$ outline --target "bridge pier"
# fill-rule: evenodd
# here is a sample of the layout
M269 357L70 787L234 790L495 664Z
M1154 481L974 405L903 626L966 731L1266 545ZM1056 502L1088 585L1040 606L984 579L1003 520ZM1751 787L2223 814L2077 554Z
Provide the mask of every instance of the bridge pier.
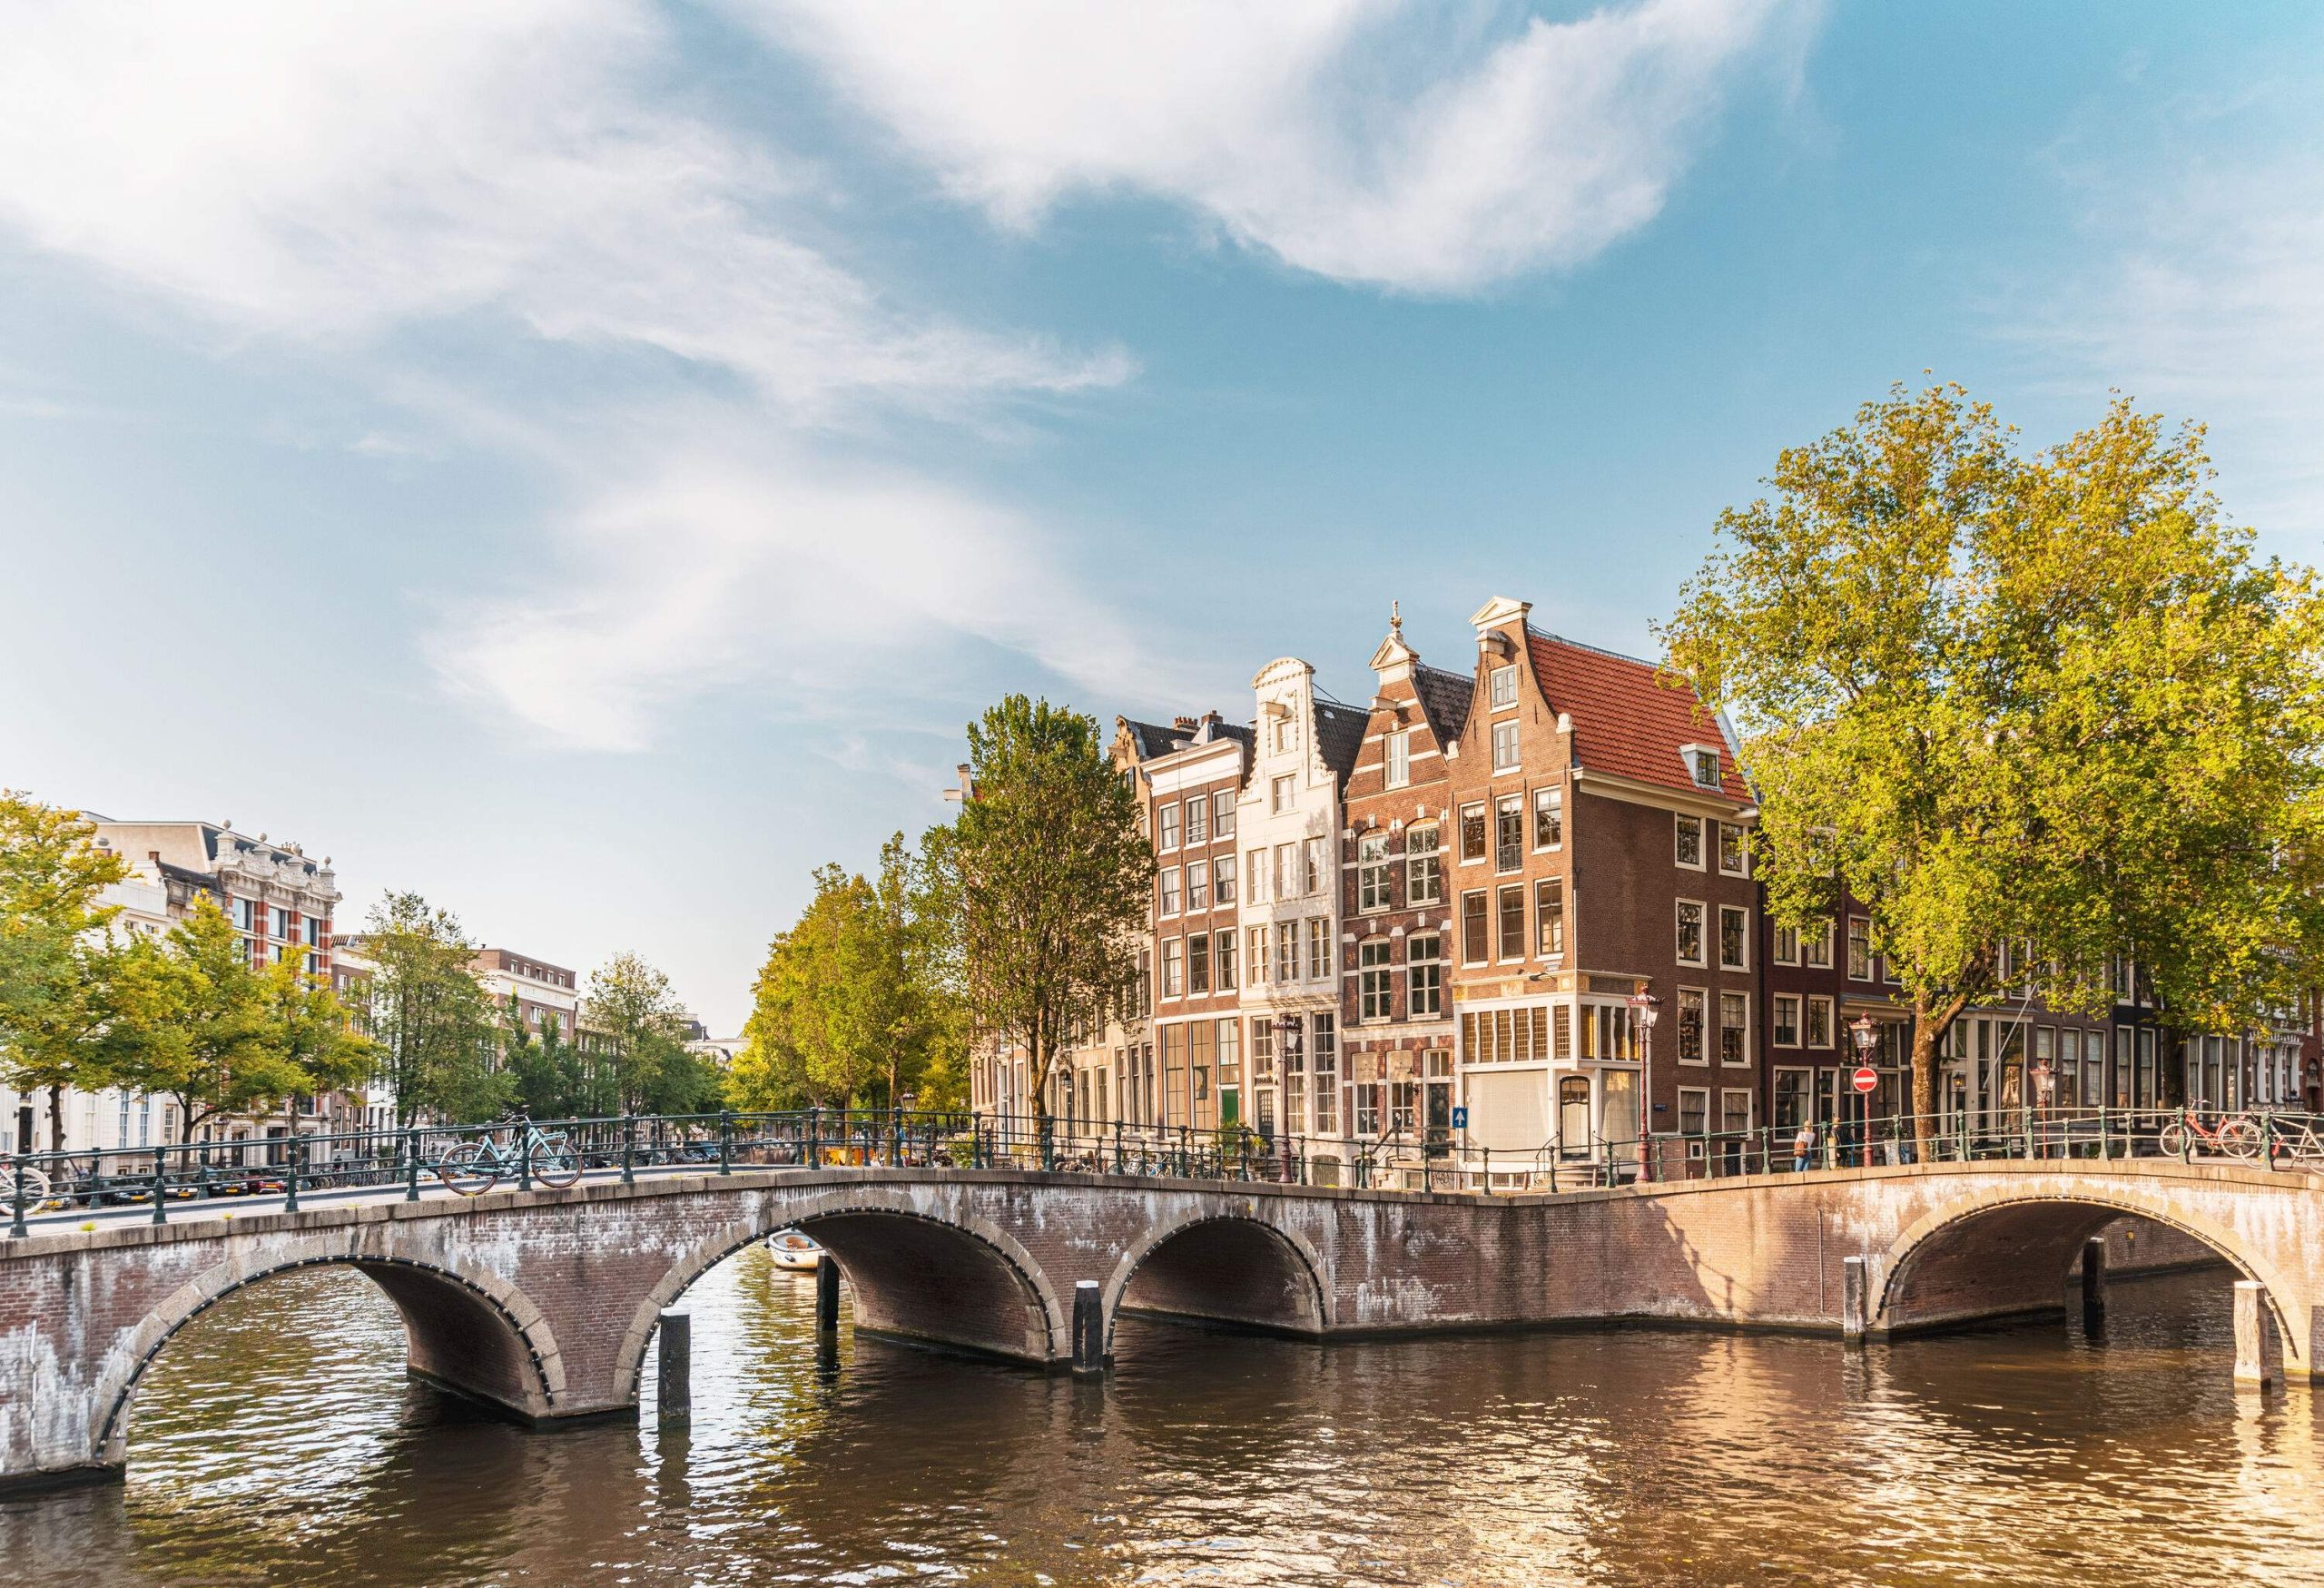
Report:
M2234 1285L2235 1378L2240 1386L2257 1387L2281 1382L2283 1375L2281 1344L2262 1284L2257 1281L2239 1280Z

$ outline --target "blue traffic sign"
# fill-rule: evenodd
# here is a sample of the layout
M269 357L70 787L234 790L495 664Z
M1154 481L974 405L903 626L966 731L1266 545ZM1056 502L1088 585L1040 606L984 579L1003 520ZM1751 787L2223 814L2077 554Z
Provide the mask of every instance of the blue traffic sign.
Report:
M1465 1129L1468 1125L1468 1109L1464 1106L1455 1106L1452 1111L1452 1127L1456 1129Z

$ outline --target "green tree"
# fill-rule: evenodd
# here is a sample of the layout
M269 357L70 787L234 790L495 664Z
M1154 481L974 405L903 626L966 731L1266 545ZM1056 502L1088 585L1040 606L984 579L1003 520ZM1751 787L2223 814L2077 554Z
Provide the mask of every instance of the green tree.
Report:
M1137 827L1137 798L1128 782L1110 765L1093 718L1010 695L968 727L970 793L954 826L923 850L933 874L925 880L931 929L950 934L950 942L928 956L950 974L971 1030L1027 1052L1032 1097L1047 1097L1051 1070L1068 1031L1101 1022L1108 1006L1134 976L1136 944L1147 913L1154 874L1153 856Z
M15 1090L46 1091L52 1149L64 1147L62 1094L69 1088L100 1089L151 1026L155 1011L152 953L113 942L106 929L119 911L99 902L104 888L130 875L124 860L96 843L95 828L76 812L60 811L18 793L0 790L0 1073Z
M869 1076L871 1058L863 1046L858 988L872 892L867 883L834 863L817 868L813 895L795 923L774 939L754 989L753 1011L745 1027L746 1046L730 1067L725 1093L734 1106L748 1110L837 1105L849 1100Z
M1673 668L1739 716L1760 810L1759 872L1778 922L1805 926L1830 919L1844 899L1864 913L1913 1011L1913 1111L1935 1113L1936 1055L1952 1021L2000 990L2007 944L2034 945L2007 973L2063 1010L2102 1006L2112 956L2135 957L2172 1020L2187 1030L2233 1031L2257 1023L2313 976L2324 934L2317 873L2324 757L2323 613L2309 573L2252 558L2249 534L2221 522L2198 429L2171 433L2118 399L2101 425L2028 459L1985 406L1942 385L1865 405L1853 424L1780 455L1768 498L1721 514L1717 546L1663 630Z
M300 985L297 964L254 968L246 942L214 900L204 894L170 933L165 965L167 1015L158 1037L117 1068L110 1081L132 1090L167 1095L178 1103L182 1139L191 1140L199 1128L215 1118L271 1110L288 1099L353 1081L368 1068L367 1047L345 1030L345 1017L325 990Z
M454 914L430 906L416 893L389 893L369 914L361 940L361 953L375 967L364 990L361 1025L375 1046L378 1077L393 1094L398 1127L409 1128L424 1111L467 1122L494 1117L509 1100L510 1083L496 1063L497 1038L493 1003L470 970L476 951Z
M615 1107L626 1113L689 1113L714 1106L720 1088L715 1068L685 1047L686 1015L665 974L634 952L623 952L592 972L581 1022L609 1067Z

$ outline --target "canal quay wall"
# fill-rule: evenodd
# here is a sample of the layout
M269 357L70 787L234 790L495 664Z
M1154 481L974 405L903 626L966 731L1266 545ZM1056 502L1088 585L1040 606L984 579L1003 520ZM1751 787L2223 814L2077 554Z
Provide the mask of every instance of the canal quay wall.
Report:
M2285 1376L2305 1381L2317 1359L2324 1274L2324 1181L2249 1168L2144 1161L1941 1164L1701 1180L1562 1194L1491 1197L990 1169L752 1169L455 1197L314 1203L296 1211L74 1228L47 1223L0 1246L0 1482L114 1475L126 1459L136 1386L172 1334L222 1298L284 1271L324 1264L350 1266L378 1284L402 1313L413 1372L536 1425L630 1412L658 1317L711 1266L780 1228L804 1226L828 1249L852 1292L856 1327L1047 1367L1102 1370L1123 1311L1150 1312L1324 1339L1415 1332L1642 1322L1817 1330L1869 1338L2062 1307L2066 1278L2092 1237L2123 1239L2123 1218L2140 1219L2139 1259L2181 1264L2212 1253L2257 1284Z

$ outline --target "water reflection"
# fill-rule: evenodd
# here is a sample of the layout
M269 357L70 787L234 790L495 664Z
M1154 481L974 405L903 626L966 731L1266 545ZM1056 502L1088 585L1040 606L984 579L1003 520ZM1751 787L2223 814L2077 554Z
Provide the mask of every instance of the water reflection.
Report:
M962 1361L843 1334L836 1372L816 1365L811 1282L746 1253L695 1287L694 1421L682 1432L611 1424L544 1437L507 1427L404 1380L396 1314L358 1275L318 1269L281 1277L217 1308L168 1347L140 1399L125 1488L39 1496L0 1506L0 1577L25 1584L692 1584L916 1580L982 1584L1957 1583L2324 1581L2324 1494L2311 1398L2235 1391L2224 1276L2118 1284L2102 1339L2055 1323L1925 1339L1856 1354L1825 1340L1684 1333L1561 1334L1327 1347L1123 1322L1118 1373L1104 1386Z

